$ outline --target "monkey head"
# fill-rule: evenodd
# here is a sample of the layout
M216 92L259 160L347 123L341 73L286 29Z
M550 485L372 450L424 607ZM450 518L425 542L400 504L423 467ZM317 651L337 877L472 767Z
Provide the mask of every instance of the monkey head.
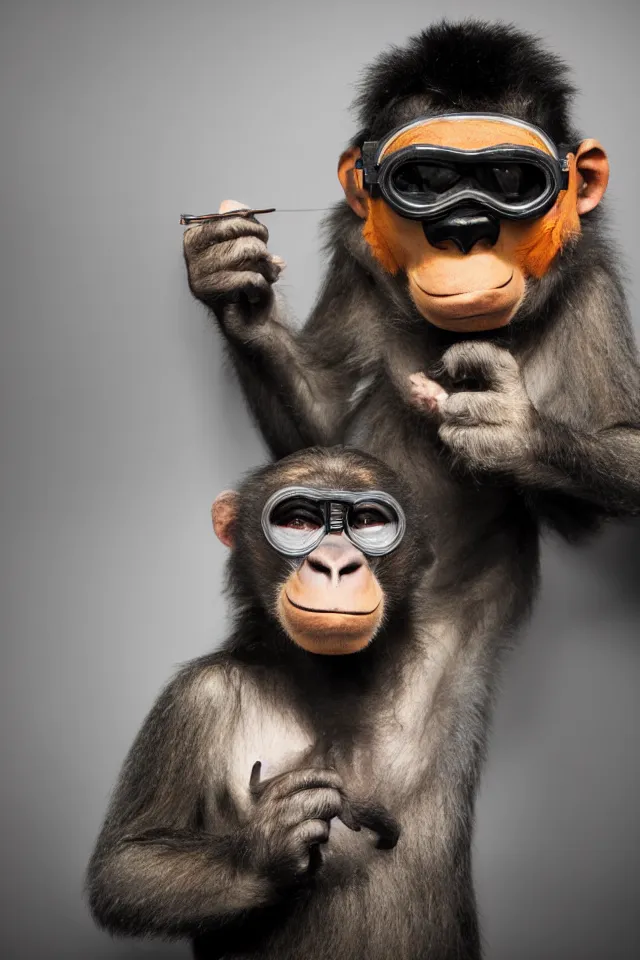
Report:
M327 451L314 448L292 456L255 474L240 493L226 491L217 498L212 507L213 526L219 539L232 549L231 587L241 581L242 603L246 606L251 596L277 620L291 641L312 654L341 655L359 652L369 645L417 575L417 545L407 526L407 496L396 476L376 459L339 448Z
M462 333L494 329L510 323L524 300L527 278L540 278L547 272L564 246L581 233L580 217L595 208L605 191L608 177L608 159L597 140L585 140L573 147L557 146L541 128L513 117L496 114L466 113L419 117L398 127L379 140L348 149L339 160L339 176L349 205L364 221L363 235L374 257L387 273L406 275L409 294L420 314L429 322L444 329Z

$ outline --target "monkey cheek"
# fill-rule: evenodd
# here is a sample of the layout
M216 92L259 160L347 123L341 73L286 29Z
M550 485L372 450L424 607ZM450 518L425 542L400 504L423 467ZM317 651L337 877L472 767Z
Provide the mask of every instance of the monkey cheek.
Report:
M278 601L277 615L282 627L293 642L306 651L315 654L337 656L356 653L364 649L370 644L382 623L384 611L384 602L382 598L376 609L366 614L352 614L341 612L318 612L303 610L291 604L283 590Z

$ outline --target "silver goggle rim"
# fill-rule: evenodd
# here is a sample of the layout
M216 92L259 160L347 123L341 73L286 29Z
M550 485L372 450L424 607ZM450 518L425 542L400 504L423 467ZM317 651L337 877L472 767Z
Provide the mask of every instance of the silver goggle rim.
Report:
M376 490L352 492L350 491L292 486L281 489L273 494L266 502L262 512L261 520L263 532L270 545L280 554L292 557L301 557L310 554L321 542L327 534L344 532L350 541L367 556L383 556L395 550L403 538L406 530L406 520L403 510L395 499L385 492ZM317 535L302 548L285 547L273 534L272 529L271 516L275 508L284 501L298 497L304 498L316 503L324 503L324 526L319 528ZM347 510L332 511L333 504L349 507L368 504L378 504L391 510L397 518L397 531L388 545L376 547L370 543L366 537L361 537L349 527Z
M409 219L427 220L436 219L462 204L472 202L492 211L504 219L518 220L540 217L553 206L561 189L564 189L568 163L566 157L560 158L556 146L543 131L531 124L499 115L485 114L450 114L439 117L422 118L396 129L381 142L367 142L362 146L364 183L367 187L378 186L386 202L400 215ZM547 184L539 196L521 203L503 202L480 188L466 187L434 201L413 201L395 189L393 177L399 166L409 162L440 161L448 159L462 163L489 163L493 160L510 160L534 165L543 172ZM505 143L474 150L427 144L413 144L392 153L380 160L387 146L402 132L438 119L455 120L495 120L531 131L550 149L551 155L530 146Z

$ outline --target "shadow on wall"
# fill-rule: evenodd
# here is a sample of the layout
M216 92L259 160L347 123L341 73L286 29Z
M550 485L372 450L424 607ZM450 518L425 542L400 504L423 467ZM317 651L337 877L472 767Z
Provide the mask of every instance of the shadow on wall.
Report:
M640 609L640 520L610 525L591 548L583 554L583 561L593 568L595 573L622 604L636 610Z

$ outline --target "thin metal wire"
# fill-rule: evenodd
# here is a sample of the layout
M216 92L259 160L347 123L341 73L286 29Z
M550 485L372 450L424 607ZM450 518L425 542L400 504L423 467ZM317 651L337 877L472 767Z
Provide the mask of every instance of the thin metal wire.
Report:
M181 214L180 219L180 225L189 225L209 222L236 217L244 217L246 218L257 215L262 215L275 212L280 213L294 213L327 212L330 208L266 208L260 209L244 208L223 212L199 215Z

